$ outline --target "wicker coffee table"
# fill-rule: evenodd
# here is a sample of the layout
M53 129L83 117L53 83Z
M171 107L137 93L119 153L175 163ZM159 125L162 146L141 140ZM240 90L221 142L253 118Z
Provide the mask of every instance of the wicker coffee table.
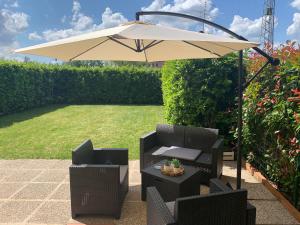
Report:
M196 195L200 194L200 181L201 171L196 167L192 166L184 165L185 172L182 176L174 177L167 176L162 174L160 170L155 168L155 166L160 166L164 164L165 160L161 161L148 167L141 171L142 175L142 190L141 197L144 202L146 199L146 193L147 187L155 186L164 200L165 201L174 201L176 198L189 196Z

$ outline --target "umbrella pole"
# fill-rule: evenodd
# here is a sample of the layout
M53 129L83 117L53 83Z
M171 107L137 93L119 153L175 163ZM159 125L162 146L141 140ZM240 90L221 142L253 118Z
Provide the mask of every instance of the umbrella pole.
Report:
M242 113L243 93L243 88L242 84L243 76L243 51L239 51L239 65L238 84L238 137L237 156L237 184L236 188L239 189L241 188L241 178L242 160L242 151L241 153L242 147Z

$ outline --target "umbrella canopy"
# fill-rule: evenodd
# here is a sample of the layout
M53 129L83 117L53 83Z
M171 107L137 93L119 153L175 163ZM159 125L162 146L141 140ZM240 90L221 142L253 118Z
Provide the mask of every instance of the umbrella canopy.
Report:
M218 58L232 52L258 46L257 43L240 40L213 35L184 30L156 25L135 21L116 27L97 31L81 35L29 47L16 50L15 53L20 53L44 56L59 59L64 61L83 60L142 61L150 62L157 61L163 61L179 59L208 58Z

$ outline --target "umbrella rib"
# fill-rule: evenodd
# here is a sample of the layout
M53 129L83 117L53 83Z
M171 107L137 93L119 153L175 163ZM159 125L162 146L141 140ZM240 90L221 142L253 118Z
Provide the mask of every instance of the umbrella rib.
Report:
M145 47L144 46L142 50L146 50L147 49L155 46L159 44L165 40L161 40L159 41L155 40L153 41Z
M146 49L144 45L143 39L141 42L143 47L143 50L146 62L148 62L146 51L145 52Z
M105 40L90 48L75 56L69 59L71 60L68 61L71 61L80 56L93 49L104 43L110 39L105 39Z
M136 52L137 52L137 49L133 48L130 46L125 44L120 41L117 41L119 40L112 38L114 37L109 36L108 38L113 41L119 44L132 50Z
M221 55L212 51L208 50L209 49L204 48L192 43L187 41L182 41L185 43L198 48L205 51L215 55L219 57L221 57Z

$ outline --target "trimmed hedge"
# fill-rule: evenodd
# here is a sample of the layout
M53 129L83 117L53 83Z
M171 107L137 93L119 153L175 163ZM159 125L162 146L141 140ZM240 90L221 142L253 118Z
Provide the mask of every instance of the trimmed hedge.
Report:
M220 129L221 134L225 136L229 146L233 140L234 125L236 125L235 110L235 101L238 73L237 59L236 55L230 55L220 59L188 60L181 60L166 62L162 70L162 83L164 106L166 119L169 123L216 128Z
M95 67L91 68L85 67L74 67L66 65L48 65L33 63L23 63L7 61L0 61L0 114L6 114L51 104L162 104L162 99L160 75L160 70L151 68L127 66L117 67Z

